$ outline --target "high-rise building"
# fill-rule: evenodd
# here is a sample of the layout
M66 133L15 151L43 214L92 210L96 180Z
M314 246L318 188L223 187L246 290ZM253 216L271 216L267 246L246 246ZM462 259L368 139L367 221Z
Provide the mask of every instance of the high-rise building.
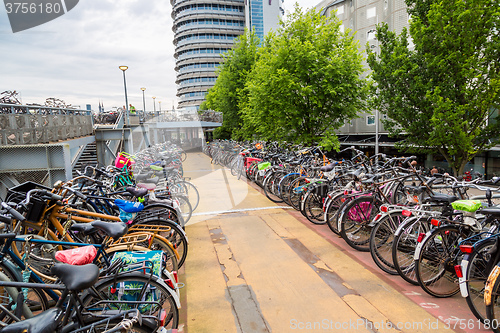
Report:
M197 108L204 100L208 90L213 86L217 78L216 70L223 59L221 55L231 48L235 39L244 32L245 26L250 27L254 26L248 20L252 20L260 25L256 29L262 36L271 29L276 27L283 11L280 7L281 0L170 0L173 8L172 15L174 22L173 26L177 77L176 82L178 86L177 93L179 100L178 108Z
M245 0L245 9L246 27L250 30L255 29L255 32L260 41L263 41L265 35L270 31L278 28L279 19L284 15L283 0Z
M370 47L377 52L378 44L375 37L375 32L376 24L382 22L386 22L390 30L394 31L399 34L404 27L409 27L405 1L395 0L324 0L314 7L327 17L332 16L334 12L338 19L342 21L341 30L349 29L354 33L356 31L355 38L359 40L360 48L364 51L366 43L369 43Z

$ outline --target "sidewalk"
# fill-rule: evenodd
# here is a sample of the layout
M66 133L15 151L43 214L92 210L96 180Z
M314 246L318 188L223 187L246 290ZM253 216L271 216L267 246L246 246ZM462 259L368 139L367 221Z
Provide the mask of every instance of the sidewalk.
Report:
M363 261L355 257L360 252L351 251L335 243L340 241L325 226L313 227L294 210L274 204L255 188L231 175L229 171L210 164L210 159L201 153L190 153L185 163L185 176L190 176L199 189L201 198L200 205L186 228L189 239L189 252L185 266L183 297L184 332L321 332L326 331L355 332L452 332L447 325L425 309L426 302L415 303L404 290ZM426 300L436 303L441 300L423 296L413 291ZM460 302L468 310L464 300L453 298L453 304ZM418 290L408 286L408 290Z

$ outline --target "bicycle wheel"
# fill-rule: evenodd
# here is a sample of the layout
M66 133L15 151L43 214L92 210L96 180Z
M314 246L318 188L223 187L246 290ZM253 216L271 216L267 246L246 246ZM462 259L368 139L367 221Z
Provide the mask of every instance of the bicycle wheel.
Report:
M320 225L326 223L324 216L323 205L324 197L314 192L314 190L307 193L304 198L303 207L303 213L308 220L314 224Z
M468 236L461 227L454 225L445 225L432 230L425 238L420 245L415 256L415 269L417 280L424 291L430 295L441 298L450 297L459 292L459 286L458 279L454 267L460 263L463 255L458 246L460 241Z
M300 208L300 205L303 193L306 191L306 186L308 183L306 177L297 177L290 185L288 191L288 199L291 206L297 210L301 209Z
M139 212L134 219L134 222L137 221L149 219L159 219L170 220L178 224L183 224L183 219L181 214L173 207L164 204L158 203L153 204L147 204L142 211Z
M392 275L397 275L398 273L394 266L392 255L392 250L394 239L394 234L398 227L407 218L402 213L402 211L393 211L381 217L373 228L370 237L370 241L369 243L371 256L377 266L385 272Z
M488 319L485 323L489 324L489 327L484 327L490 329L496 333L500 333L500 326L499 322L500 314L500 281L499 277L500 273L500 267L498 262L494 267L487 279L485 286L484 296L484 300L486 307L486 314Z
M329 227L335 234L340 235L340 231L338 228L338 214L340 210L340 207L345 203L345 198L343 202L344 195L344 191L341 190L332 194L331 193L331 197L325 209L324 218Z
M115 276L106 277L100 280L82 296L82 302L85 310L95 314L104 313L111 311L127 310L135 308L139 310L145 316L158 316L160 311L166 311L165 329L174 329L178 328L179 318L178 308L174 298L160 278L135 272L123 272ZM137 304L127 303L131 301L156 302L159 304L151 304L143 303ZM110 300L113 301L123 301L123 303L105 303Z
M188 250L188 241L187 236L184 231L179 225L174 222L170 220L156 219L143 219L145 220L140 220L134 223L140 225L157 225L166 226L170 228L168 232L163 232L159 234L167 239L174 247L177 251L180 257L178 261L178 267L181 268L187 256Z
M473 253L465 255L461 263L463 277L460 281L461 285L462 296L465 296L466 301L471 311L477 319L484 323L487 317L484 296L485 284L489 276L490 270L487 270L489 261L492 255L489 252L495 244L496 240L492 236L474 245Z
M199 191L195 185L187 181L180 181L176 183L176 185L180 185L180 189L181 189L183 194L187 196L192 207L193 212L198 207L200 199ZM174 194L174 191L172 191L172 194Z
M264 192L267 198L272 201L276 203L280 203L284 201L276 194L279 193L279 186L278 186L281 174L280 172L274 172L274 173L270 175L264 180L263 187Z
M400 276L409 283L414 285L418 285L415 269L414 255L418 242L419 237L423 237L428 230L430 230L430 223L427 219L412 217L407 220L396 230L393 243L392 256L394 267Z
M23 292L21 288L7 287L0 287L0 299L1 305L11 312L17 315L21 319L28 319L48 309L50 307L45 294L42 289L32 288L28 288L27 297L24 298L22 309L16 309L16 303L19 294ZM11 264L2 263L0 265L0 281L22 281L22 276L18 276L11 268L15 267ZM0 320L6 324L13 322L13 319L7 315L4 311L0 309ZM30 282L34 282L32 279Z
M370 225L371 222L376 215L378 211L374 198L370 196L363 196L350 200L341 212L339 217L340 225L340 234L348 245L359 251L365 252L369 252L369 241L372 227Z
M97 324L93 324L103 319L101 318L93 318L89 320L84 320L84 326L92 325L91 333L103 333L108 331L120 324L123 321L115 319L103 323ZM142 325L135 323L130 327L127 326L126 333L154 333L157 329L156 325L147 324L146 321L143 321ZM120 331L124 331L123 329Z
M291 205L288 197L290 184L297 178L301 175L298 173L291 173L282 177L278 185L279 191L279 196L286 204Z

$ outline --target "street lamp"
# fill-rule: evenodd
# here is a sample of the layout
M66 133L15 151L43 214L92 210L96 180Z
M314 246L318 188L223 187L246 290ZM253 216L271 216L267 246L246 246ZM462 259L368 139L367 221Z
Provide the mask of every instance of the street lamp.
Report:
M128 66L119 66L119 69L123 71L124 87L125 94L125 98L126 104L125 103L126 111L126 121L127 125L129 125L128 102L127 90L126 85L125 71L128 69Z
M141 87L143 88L140 88L142 92L143 96L143 117L145 120L146 116L145 109L146 109L145 104L145 92L146 88L145 87Z
M156 97L154 96L151 98L153 99L154 109L154 114L156 117L156 106L155 101Z

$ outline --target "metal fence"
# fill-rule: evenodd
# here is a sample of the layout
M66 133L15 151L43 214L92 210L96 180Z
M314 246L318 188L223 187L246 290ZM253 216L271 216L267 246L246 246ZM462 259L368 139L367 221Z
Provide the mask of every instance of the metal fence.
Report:
M82 110L65 109L37 106L31 106L4 104L0 104L0 146L14 145L37 144L55 142L94 134L93 129L92 116L90 111Z
M52 186L56 180L65 180L71 178L71 163L70 150L68 145L60 144L52 145L28 145L6 146L0 147L0 197L4 199L7 189L27 181L43 184L47 186Z

